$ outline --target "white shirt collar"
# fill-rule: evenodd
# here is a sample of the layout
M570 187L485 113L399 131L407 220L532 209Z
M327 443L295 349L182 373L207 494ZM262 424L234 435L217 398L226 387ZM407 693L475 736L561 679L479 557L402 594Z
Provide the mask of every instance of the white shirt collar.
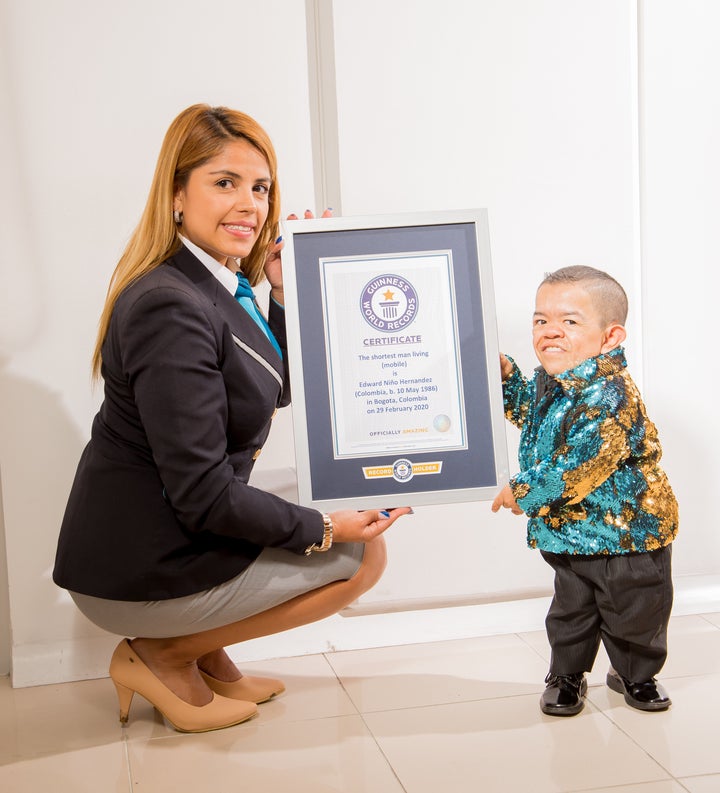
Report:
M238 283L236 275L198 246L180 234L181 241L190 251L220 282L234 297Z

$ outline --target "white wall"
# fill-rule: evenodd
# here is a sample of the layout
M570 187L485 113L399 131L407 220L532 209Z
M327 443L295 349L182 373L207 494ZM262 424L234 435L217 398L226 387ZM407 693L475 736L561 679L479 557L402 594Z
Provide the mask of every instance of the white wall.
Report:
M0 293L0 441L4 516L9 577L13 664L16 679L40 679L35 670L50 667L46 680L67 674L76 641L108 641L103 634L80 617L67 595L50 582L56 537L75 468L101 395L90 387L89 363L97 321L111 271L141 211L162 137L171 119L185 106L200 101L241 108L265 124L278 150L286 206L305 208L313 193L307 78L304 4L295 0L267 0L263 3L209 0L201 5L187 0L128 0L120 4L95 0L8 0L0 6L2 126L2 289Z
M632 303L630 358L639 358L637 220L635 111L635 18L627 1L527 0L446 0L440 8L431 2L367 0L360 4L335 3L336 64L342 204L344 215L488 206L500 345L528 372L536 365L530 345L530 322L535 290L544 272L572 263L586 263L608 270L626 283ZM388 572L365 600L462 596L478 599L496 591L551 589L550 571L538 555L524 548L524 521L508 513L493 515L487 502L418 509L412 521L405 521L388 537L391 551ZM515 471L517 431L508 428L511 470ZM427 573L428 553L437 569L430 582Z
M336 150L326 147L321 164L311 158L318 86L309 83L304 0L206 0L130 0L120 5L98 0L5 0L0 9L0 152L2 171L0 263L0 457L12 640L0 629L0 674L12 658L15 685L102 674L114 639L86 622L50 580L57 532L72 476L101 394L89 387L88 364L98 315L113 265L141 210L161 137L174 114L196 100L242 108L264 123L279 149L285 210L311 207L323 165L344 214L488 206L501 343L527 370L533 365L528 328L534 289L544 271L578 261L606 268L624 282L632 299L629 358L665 444L665 462L681 501L683 529L674 554L678 578L718 574L720 559L710 500L717 477L718 418L698 400L710 354L711 229L717 210L719 100L713 84L719 65L712 34L720 21L714 0L642 1L639 30L635 3L628 0L422 0L306 1L330 25L335 71L320 87L337 91ZM537 555L524 548L522 522L478 504L423 508L392 530L388 573L356 610L381 610L412 601L433 605L517 597L549 588L549 574ZM540 627L545 602L540 598L519 617L505 604L332 620L236 650L255 658L325 649L477 634L514 626ZM290 412L284 412L260 461L261 474L293 464ZM0 546L0 591L5 589ZM516 436L508 431L511 459Z
M716 44L720 23L720 5L714 0L644 0L641 13L642 47L641 73L642 83L641 127L644 272L644 300L647 402L662 432L665 464L681 505L682 534L674 549L675 570L682 573L717 573L720 568L720 538L715 517L720 468L720 411L716 408L717 388L718 297L720 284L717 232L720 215L720 97L716 84L720 69L720 50Z

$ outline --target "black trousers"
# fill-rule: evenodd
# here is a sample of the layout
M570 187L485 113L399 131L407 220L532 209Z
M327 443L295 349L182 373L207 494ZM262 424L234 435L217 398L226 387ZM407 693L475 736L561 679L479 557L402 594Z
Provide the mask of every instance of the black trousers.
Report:
M552 652L550 671L555 674L572 674L591 670L602 640L612 665L619 674L632 682L642 682L656 676L664 664L667 654L667 628L672 607L673 589L671 574L671 545L655 551L622 555L598 556L579 556L542 552L542 556L555 571L554 596L546 618L546 629Z

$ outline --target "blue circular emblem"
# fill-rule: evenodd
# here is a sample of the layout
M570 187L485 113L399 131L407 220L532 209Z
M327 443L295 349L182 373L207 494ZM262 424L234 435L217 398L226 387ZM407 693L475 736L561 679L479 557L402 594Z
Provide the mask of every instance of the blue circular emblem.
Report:
M404 330L415 318L418 310L418 297L415 288L405 279L393 274L384 274L376 277L366 284L361 293L360 306L365 321L378 331L389 332L396 332Z
M392 471L392 475L395 480L399 482L406 482L413 478L413 467L411 461L404 459L398 459L393 464Z

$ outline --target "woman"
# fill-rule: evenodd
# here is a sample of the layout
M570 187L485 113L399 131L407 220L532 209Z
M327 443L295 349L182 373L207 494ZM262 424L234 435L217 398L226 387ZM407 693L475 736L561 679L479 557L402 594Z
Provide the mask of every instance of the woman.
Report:
M279 200L275 154L269 138L254 120L238 111L195 104L172 122L162 145L145 211L113 275L100 325L92 370L105 381L105 397L79 464L60 533L54 577L91 621L111 632L139 637L119 642L109 668L119 697L121 722L125 722L134 692L146 697L179 731L206 731L236 724L256 714L256 704L285 690L280 680L243 677L223 649L228 645L282 631L333 615L376 583L386 565L383 532L408 509L334 512L327 516L248 485L251 469L268 435L275 410L289 402L280 251L278 240ZM267 319L258 312L250 289L265 277L270 281L271 300Z

